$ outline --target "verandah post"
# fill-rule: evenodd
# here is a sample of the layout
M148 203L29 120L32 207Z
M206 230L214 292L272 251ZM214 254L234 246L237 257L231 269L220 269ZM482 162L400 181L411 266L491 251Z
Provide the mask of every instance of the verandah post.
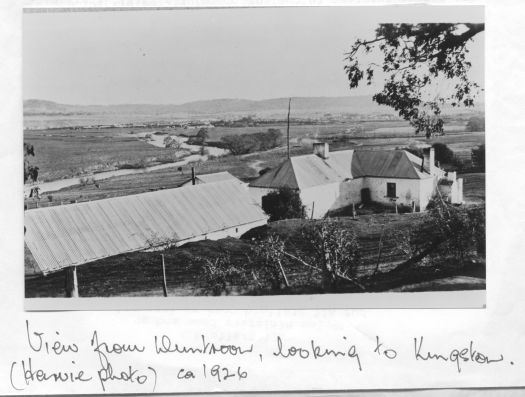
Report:
M65 271L65 293L66 297L76 298L79 297L78 289L77 270L77 266L68 266Z
M164 297L168 297L167 286L166 276L165 265L164 256L162 253L161 256L162 267L163 283L163 293Z

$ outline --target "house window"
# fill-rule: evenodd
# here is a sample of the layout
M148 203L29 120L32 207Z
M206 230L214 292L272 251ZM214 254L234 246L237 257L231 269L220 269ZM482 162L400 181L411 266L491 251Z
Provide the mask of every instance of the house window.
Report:
M396 198L396 184L394 183L387 183L387 197L392 198Z

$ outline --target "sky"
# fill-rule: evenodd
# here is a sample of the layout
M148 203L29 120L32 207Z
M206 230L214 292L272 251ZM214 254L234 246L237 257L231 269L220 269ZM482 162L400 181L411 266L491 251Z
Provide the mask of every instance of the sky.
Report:
M177 104L198 100L225 98L261 99L296 96L330 96L371 95L378 87L364 87L350 91L344 71L344 55L356 38L372 38L377 25L382 22L484 22L484 7L404 6L376 6L372 7L309 7L202 9L51 12L25 12L23 19L23 99L44 99L69 104L115 104L132 103ZM480 33L470 47L470 57L473 62L471 77L483 86L484 66L484 33Z

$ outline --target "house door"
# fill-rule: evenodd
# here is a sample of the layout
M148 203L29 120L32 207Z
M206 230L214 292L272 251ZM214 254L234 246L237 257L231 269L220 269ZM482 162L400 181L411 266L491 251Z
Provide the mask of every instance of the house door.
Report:
M370 189L368 188L364 188L362 189L361 190L361 201L363 204L367 204L371 202L371 196Z

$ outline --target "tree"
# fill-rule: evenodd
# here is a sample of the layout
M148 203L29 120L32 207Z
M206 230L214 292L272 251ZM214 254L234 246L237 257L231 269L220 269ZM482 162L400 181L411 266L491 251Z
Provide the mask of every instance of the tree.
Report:
M278 191L274 191L262 197L262 208L270 217L270 221L282 220L282 219L305 218L306 216L305 208L302 202L298 191L287 187L281 187Z
M485 121L484 117L476 117L474 116L469 119L466 125L466 131L469 132L476 132L485 131Z
M403 271L418 265L431 263L440 266L453 260L454 264L459 267L463 265L476 254L480 256L485 256L485 208L456 207L444 201L440 197L436 197L428 204L428 220L403 236L405 243L398 242L394 243L398 248L405 247L404 251L409 259L397 266L396 271ZM433 259L438 259L437 263Z
M258 146L256 139L249 134L244 134L240 135L228 135L221 138L221 140L229 151L234 155L238 155L245 154L252 152L256 150Z
M338 288L338 281L342 278L352 281L351 277L354 277L360 260L360 246L356 235L352 230L346 229L331 219L328 218L312 225L306 226L303 230L303 236L309 245L313 250L314 255L310 258L310 262L322 270L323 283L326 289L334 291Z
M279 146L281 143L283 135L280 129L279 129L272 128L268 129L266 134L266 138L270 147L273 148Z
M285 245L283 240L277 235L270 235L265 238L256 242L253 251L254 255L258 260L259 265L257 268L257 279L262 280L270 285L272 290L279 290L283 288L283 285L289 288L289 283L284 270L283 264L285 257Z
M201 128L196 135L200 144L204 144L208 138L209 136L208 130L205 128Z
M182 145L180 141L170 136L168 136L164 138L163 142L166 148L171 150L173 154L173 157L176 157L178 152L182 149Z
M441 162L439 163L448 164L452 164L454 161L454 152L445 144L437 142L439 143L433 143L432 147L435 151L435 160Z
M441 106L448 102L453 106L473 106L475 97L479 91L479 85L471 80L468 74L471 64L466 57L469 51L467 44L478 34L484 30L484 24L478 23L401 24L379 24L375 32L375 37L369 40L357 39L346 56L344 69L351 89L358 87L364 78L369 86L373 81L375 72L379 70L386 75L382 91L375 94L372 99L379 104L391 107L414 127L416 134L422 132L428 137L444 133ZM454 92L443 95L436 91L443 78L454 82ZM382 65L371 61L366 65L361 65L360 58L365 55L379 53L382 59Z
M34 156L34 149L33 145L24 142L24 183L29 182L36 182L38 177L39 167L30 164L29 160L29 156Z
M478 167L483 170L485 169L485 145L483 144L478 147L471 150L473 151L471 151L473 166Z

